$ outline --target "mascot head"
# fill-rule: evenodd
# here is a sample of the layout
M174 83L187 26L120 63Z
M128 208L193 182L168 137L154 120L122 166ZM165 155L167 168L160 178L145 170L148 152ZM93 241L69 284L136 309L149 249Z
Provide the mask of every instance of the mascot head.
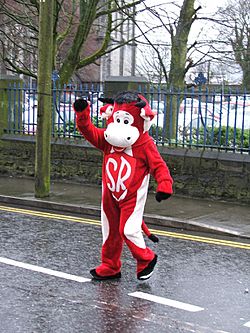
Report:
M101 101L107 104L101 108L101 116L107 120L107 127L104 133L105 140L115 147L124 149L133 145L137 141L140 136L149 130L151 121L156 114L151 109L147 100L141 95L131 91L126 91L118 94L114 99L110 98L100 98Z

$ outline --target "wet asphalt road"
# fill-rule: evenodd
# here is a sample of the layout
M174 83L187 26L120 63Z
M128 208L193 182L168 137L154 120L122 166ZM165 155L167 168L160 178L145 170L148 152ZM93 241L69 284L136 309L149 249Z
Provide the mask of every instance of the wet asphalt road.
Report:
M245 333L250 332L250 249L249 241L246 246L237 244L243 240L228 242L221 240L221 246L198 236L170 233L162 231L159 244L148 243L158 254L159 260L153 276L146 282L139 282L136 278L134 261L126 247L124 247L123 258L122 277L120 281L99 282L90 280L89 270L99 264L101 240L101 228L95 221L42 213L25 212L21 209L14 209L0 206L0 275L1 289L0 316L0 333L7 333L58 333L73 333L88 332L99 333L116 332L125 333L164 332L168 333L183 332L209 333L216 332ZM37 272L38 267L46 268L54 271ZM76 281L80 277L85 277L86 281ZM63 272L71 275L61 276ZM23 264L26 268L16 267ZM4 262L9 259L15 262ZM153 296L160 296L153 300Z

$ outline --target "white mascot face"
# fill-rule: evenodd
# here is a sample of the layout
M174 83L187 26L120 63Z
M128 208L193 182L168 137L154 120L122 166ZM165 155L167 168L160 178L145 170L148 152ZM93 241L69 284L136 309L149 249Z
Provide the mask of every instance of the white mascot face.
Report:
M139 137L140 134L138 128L132 125L134 121L134 117L129 113L125 111L119 110L113 114L114 122L108 124L106 131L104 132L104 136L106 141L113 146L117 147L126 148L132 146L136 141Z

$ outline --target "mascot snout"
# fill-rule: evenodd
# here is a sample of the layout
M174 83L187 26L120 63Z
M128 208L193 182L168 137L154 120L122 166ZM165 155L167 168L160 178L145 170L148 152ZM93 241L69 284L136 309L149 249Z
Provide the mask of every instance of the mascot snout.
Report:
M131 146L136 142L140 135L138 128L132 125L134 121L134 119L132 115L125 111L120 110L116 112L113 114L114 121L108 124L107 128L104 133L104 137L107 142L113 146L117 147L126 148Z
M139 132L137 128L132 126L118 126L114 123L110 123L112 124L109 124L105 132L104 131L104 136L106 141L113 146L117 147L121 147L125 148L129 147L135 143L139 137Z

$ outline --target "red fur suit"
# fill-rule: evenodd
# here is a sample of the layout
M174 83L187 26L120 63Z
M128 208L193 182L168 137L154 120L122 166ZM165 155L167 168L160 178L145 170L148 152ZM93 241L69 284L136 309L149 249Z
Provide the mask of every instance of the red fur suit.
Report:
M104 153L104 157L102 173L103 180L102 189L102 199L101 216L103 240L101 260L101 264L90 272L94 278L99 280L121 278L121 254L124 241L130 250L137 263L137 279L144 280L151 276L158 256L146 245L141 231L144 207L147 195L150 173L154 177L157 183L156 200L160 201L168 198L172 193L172 180L168 168L158 152L157 148L148 132L154 114L145 98L133 92L124 92L117 95L115 99L100 99L108 104L101 108L102 115L107 121L107 129L96 128L92 123L90 117L90 107L87 101L80 99L75 101L74 108L76 115L77 127L85 138Z

